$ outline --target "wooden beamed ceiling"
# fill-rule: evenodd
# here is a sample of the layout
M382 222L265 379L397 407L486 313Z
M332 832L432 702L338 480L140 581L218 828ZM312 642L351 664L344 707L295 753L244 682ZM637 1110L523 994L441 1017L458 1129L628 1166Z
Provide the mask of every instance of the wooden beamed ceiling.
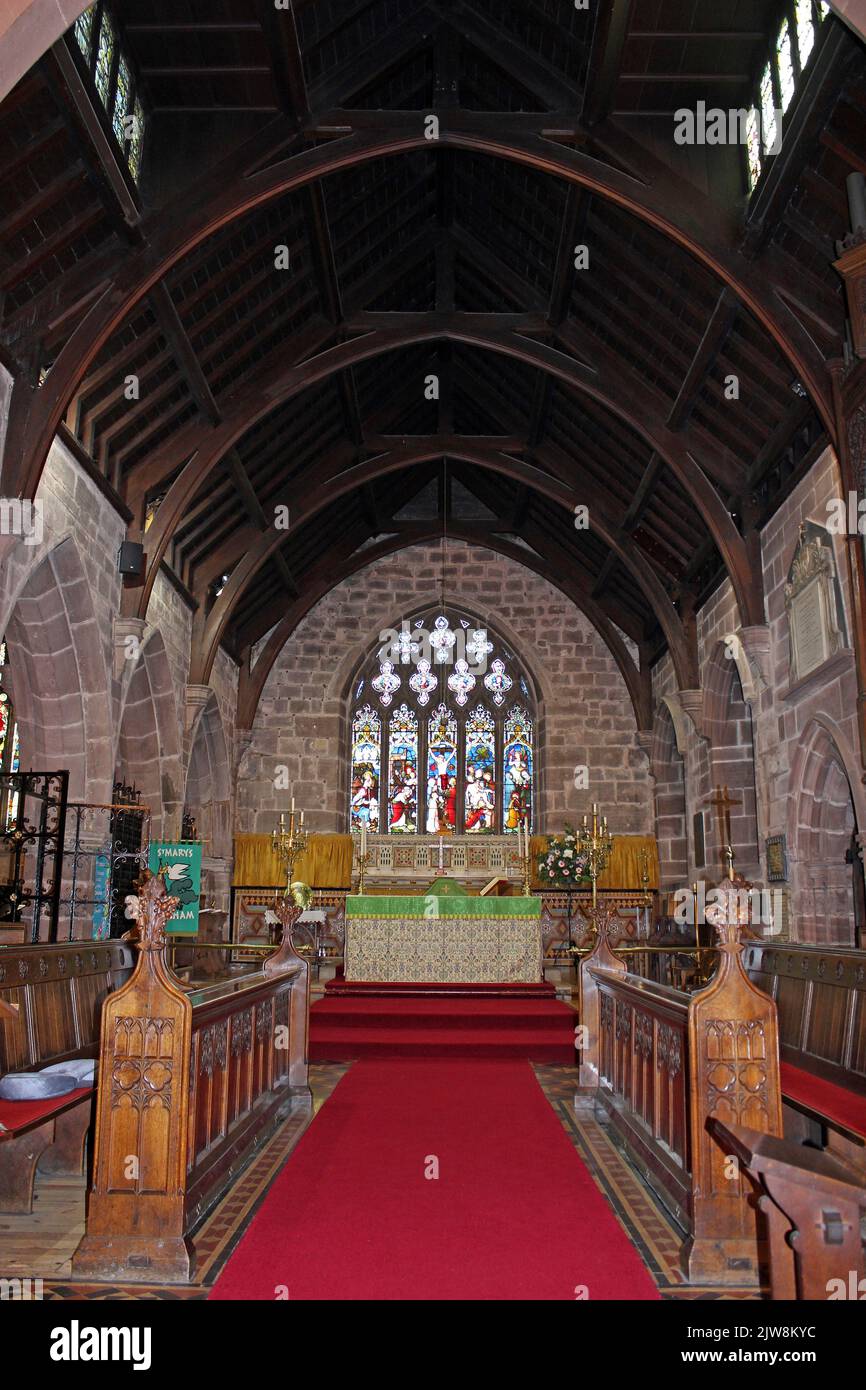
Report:
M768 0L718 0L712 7L622 0L581 12L568 0L318 0L278 12L268 0L114 0L112 7L148 107L148 141L142 190L133 187L92 103L69 37L39 63L0 106L0 345L16 376L9 430L22 492L59 417L140 527L147 504L160 503L146 543L152 567L164 558L198 602L199 673L205 679L216 640L242 656L290 611L385 543L447 533L523 553L534 566L562 569L581 600L651 655L671 643L683 680L695 663L682 615L728 571L751 621L762 603L744 529L761 524L828 437L826 361L841 354L845 311L832 259L847 226L845 175L864 166L866 53L837 20L825 23L784 150L747 206L737 150L683 151L672 143L672 112L682 105L745 105L783 7ZM285 160L321 162L321 177L232 213L235 191L270 178ZM568 157L586 159L580 185L547 170ZM399 147L353 163L345 141L371 151L383 140ZM417 140L427 112L441 116L441 139ZM575 527L572 502L590 504L590 531ZM289 507L292 529L273 538L276 507ZM433 497L435 515L400 518ZM589 268L575 268L576 246L588 247ZM188 461L198 454L211 461L201 478ZM175 224L188 200L189 232Z

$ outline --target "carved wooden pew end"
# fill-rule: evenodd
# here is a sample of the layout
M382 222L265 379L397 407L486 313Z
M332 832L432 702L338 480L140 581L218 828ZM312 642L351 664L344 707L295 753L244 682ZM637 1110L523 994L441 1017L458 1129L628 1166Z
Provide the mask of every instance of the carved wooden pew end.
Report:
M139 959L133 976L103 1005L93 1184L88 1203L86 1232L73 1257L74 1278L149 1283L187 1283L194 1272L189 1233L229 1186L241 1166L288 1113L308 1122L312 1108L307 1072L307 1048L309 967L285 941L269 970L187 995L166 966L164 926L177 902L166 894L161 879L148 879L139 900Z

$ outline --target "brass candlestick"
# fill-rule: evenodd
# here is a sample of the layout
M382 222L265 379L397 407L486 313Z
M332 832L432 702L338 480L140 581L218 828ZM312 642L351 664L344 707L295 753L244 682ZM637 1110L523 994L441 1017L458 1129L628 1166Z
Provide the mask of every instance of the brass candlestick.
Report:
M358 893L363 894L365 890L365 876L367 867L371 863L373 856L373 851L362 847L363 842L360 842L356 851L356 860L359 870Z
M588 816L584 815L583 824L578 837L580 848L587 857L588 869L592 884L592 904L594 910L597 903L597 879L607 866L612 850L612 837L609 832L606 815L599 817L597 803L593 803L591 827L588 823Z
M294 867L297 860L307 849L308 836L303 824L305 815L302 810L297 824L293 801L288 828L285 823L285 813L281 813L279 827L274 829L272 836L272 849L282 862L286 873L286 884L285 895L289 894L290 886L294 879Z

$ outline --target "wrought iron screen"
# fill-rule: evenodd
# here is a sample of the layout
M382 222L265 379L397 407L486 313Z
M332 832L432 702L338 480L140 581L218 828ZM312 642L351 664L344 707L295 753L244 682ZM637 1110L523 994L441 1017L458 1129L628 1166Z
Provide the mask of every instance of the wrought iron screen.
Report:
M60 920L62 936L66 939L102 939L123 934L131 925L124 915L125 897L135 891L134 885L146 865L150 834L150 808L135 801L117 801L109 804L71 802L68 807Z
M68 786L68 771L48 772L8 772L0 776L0 804L5 810L0 826L0 919L5 924L21 924L26 942L57 941L63 867L63 856Z

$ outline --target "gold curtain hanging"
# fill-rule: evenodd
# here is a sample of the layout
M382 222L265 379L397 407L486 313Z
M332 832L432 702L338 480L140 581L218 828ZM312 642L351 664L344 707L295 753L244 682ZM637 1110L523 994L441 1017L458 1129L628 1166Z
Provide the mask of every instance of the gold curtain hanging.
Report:
M316 887L350 888L353 847L350 835L330 834L310 835L307 851L296 860L293 877ZM233 881L234 885L285 887L285 874L280 859L273 851L271 834L237 834L234 839L235 855Z

